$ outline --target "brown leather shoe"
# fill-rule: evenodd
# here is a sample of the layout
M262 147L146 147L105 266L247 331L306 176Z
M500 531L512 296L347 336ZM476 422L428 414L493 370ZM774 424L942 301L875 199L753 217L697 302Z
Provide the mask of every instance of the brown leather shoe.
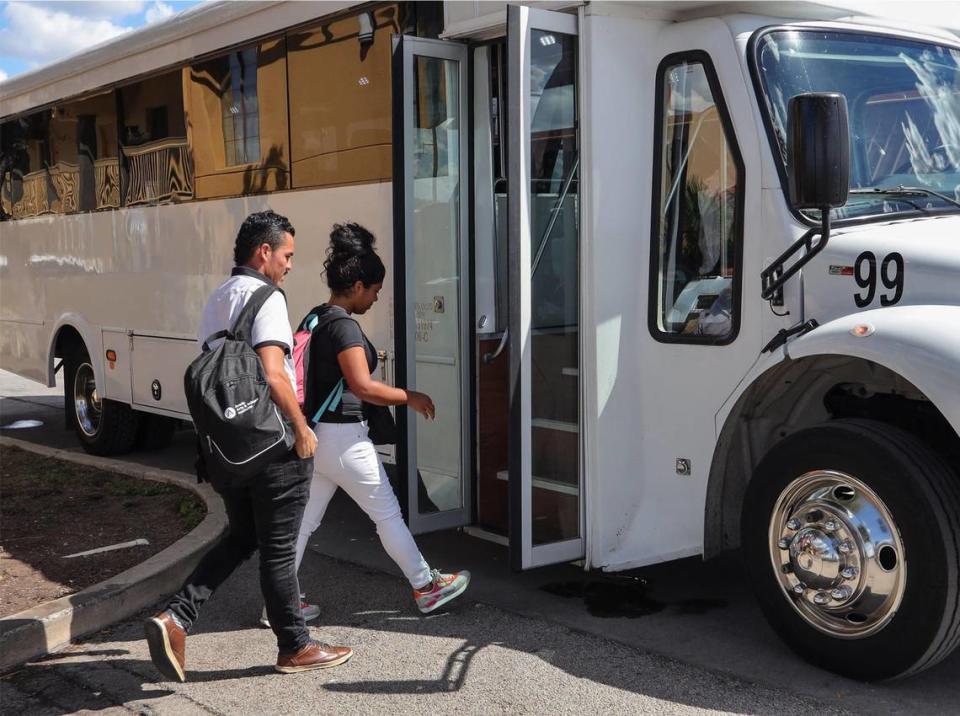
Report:
M155 666L166 679L185 682L184 666L185 662L185 644L186 632L177 623L170 612L164 611L148 619L144 623L145 635L148 642L151 658Z
M317 641L312 641L295 653L287 655L279 654L275 669L280 673L293 673L317 669L334 667L344 663L352 657L353 651L348 647L328 645Z

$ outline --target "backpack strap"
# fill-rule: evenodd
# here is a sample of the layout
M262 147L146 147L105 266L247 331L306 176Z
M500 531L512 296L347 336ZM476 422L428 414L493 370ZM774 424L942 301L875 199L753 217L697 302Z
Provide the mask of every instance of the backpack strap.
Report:
M209 343L227 336L230 335L230 332L226 330L220 330L206 338L202 345L202 352L207 352L210 350Z
M312 311L307 314L297 327L296 332L304 331L305 330L311 332L318 326L319 318L315 312Z
M231 331L235 339L249 342L252 332L253 325L258 312L275 291L281 290L273 285L265 284L257 289L250 297L238 316Z
M335 411L340 402L344 388L344 379L340 378L323 403L318 409L313 417L312 423L318 423L321 416L327 411Z

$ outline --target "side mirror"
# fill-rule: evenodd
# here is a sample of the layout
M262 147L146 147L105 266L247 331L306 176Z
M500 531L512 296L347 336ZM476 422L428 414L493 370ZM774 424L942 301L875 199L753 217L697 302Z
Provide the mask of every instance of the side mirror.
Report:
M830 237L830 208L843 206L847 200L849 185L850 142L846 99L839 93L811 93L794 96L789 102L787 135L788 190L790 205L796 209L818 209L821 213L821 227L810 229L761 272L761 295L764 300L775 300L784 284L824 249ZM785 342L793 333L785 329L762 350L766 352ZM816 327L815 321L809 321L798 328L804 332ZM800 256L789 267L786 262L801 252Z
M811 93L794 96L790 99L788 109L788 189L790 204L796 209L821 209L826 213L829 208L843 206L847 200L849 184L850 142L846 98L840 93Z

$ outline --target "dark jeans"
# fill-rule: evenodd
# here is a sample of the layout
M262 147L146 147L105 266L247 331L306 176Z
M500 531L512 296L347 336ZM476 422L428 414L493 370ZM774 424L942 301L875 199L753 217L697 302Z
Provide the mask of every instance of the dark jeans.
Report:
M309 491L313 459L300 460L292 450L287 458L270 465L261 473L242 481L222 475L209 474L208 479L223 499L229 522L229 531L201 560L191 577L171 601L168 608L188 631L198 618L199 609L234 571L259 548L260 552L260 583L268 616L281 653L295 652L307 644L310 638L300 609L300 592L295 566L295 545Z

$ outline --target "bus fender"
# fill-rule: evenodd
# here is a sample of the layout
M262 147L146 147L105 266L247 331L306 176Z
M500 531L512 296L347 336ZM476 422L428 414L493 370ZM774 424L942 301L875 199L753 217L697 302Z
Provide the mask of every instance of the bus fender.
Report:
M48 387L55 387L55 352L57 342L62 330L66 327L70 327L78 332L90 357L96 381L98 386L103 386L105 378L102 356L102 336L99 329L91 325L81 316L75 313L64 313L53 325L49 340L47 354Z
M835 319L788 343L785 348L788 357L795 360L820 355L843 355L865 359L885 367L909 381L937 407L960 436L960 306L934 305L914 305L879 308Z
M937 408L956 433L960 435L960 323L960 306L915 305L883 308L857 313L830 321L802 336L792 339L772 352L761 355L716 415L717 439L705 497L703 554L708 558L739 543L740 502L752 466L760 456L749 449L737 458L742 448L731 440L752 400L781 384L789 371L811 359L840 357L869 361L899 376L913 386Z

